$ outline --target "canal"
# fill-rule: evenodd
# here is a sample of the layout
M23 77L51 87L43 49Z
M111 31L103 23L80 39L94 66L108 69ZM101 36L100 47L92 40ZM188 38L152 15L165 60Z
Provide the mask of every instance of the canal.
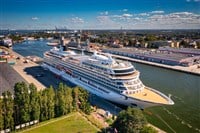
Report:
M144 110L144 113L150 123L168 132L174 133L175 132L187 132L185 133L192 132L200 132L200 76L193 75L157 67L153 66L149 66L144 64L134 63L133 64L137 70L139 70L141 74L140 77L145 85L151 87L160 91L166 94L166 95L171 94L174 101L176 105L170 106L165 106L155 107L149 108ZM42 57L43 56L43 52L48 50L52 47L46 45L46 40L41 41L33 41L23 42L19 44L15 44L12 49L24 56L34 55Z

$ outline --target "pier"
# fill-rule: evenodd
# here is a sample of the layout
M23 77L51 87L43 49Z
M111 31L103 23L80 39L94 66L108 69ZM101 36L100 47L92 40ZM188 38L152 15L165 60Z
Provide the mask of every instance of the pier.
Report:
M135 62L148 65L154 66L158 67L172 70L182 72L191 74L195 75L199 75L200 77L200 67L199 67L200 65L197 64L192 66L187 67L181 66L175 66L162 64L154 62L147 61L138 59L136 59L124 56L114 54L110 54L113 56L111 57L117 58L123 60L132 61L130 62ZM81 49L70 47L69 48L69 49L74 50L81 51ZM90 51L83 51L90 54L92 54L92 52Z
M33 67L36 67L40 65L35 63L36 62L28 61L26 63L25 57L24 57L21 55L15 52L10 50L11 53L17 58L19 59L16 60L16 64L14 65L13 66L14 70L18 72L28 83L33 83L37 88L39 90L46 88L44 85L37 80L31 75L30 75L27 73L26 73L25 69Z
M183 72L196 75L200 75L200 68L198 68L198 65L194 65L189 67L175 66L173 66L162 64L157 63L153 62L146 61L137 59L135 59L128 57L118 55L112 54L113 57L124 60L135 62L144 64L154 66L163 68L167 69L171 69L171 70Z

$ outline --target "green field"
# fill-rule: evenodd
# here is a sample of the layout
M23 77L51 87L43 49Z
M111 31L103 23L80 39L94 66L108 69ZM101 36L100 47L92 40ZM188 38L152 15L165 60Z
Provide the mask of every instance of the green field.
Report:
M100 131L96 127L92 125L79 113L73 113L63 117L57 118L47 121L41 123L36 126L34 126L31 128L20 132L27 133L94 133Z

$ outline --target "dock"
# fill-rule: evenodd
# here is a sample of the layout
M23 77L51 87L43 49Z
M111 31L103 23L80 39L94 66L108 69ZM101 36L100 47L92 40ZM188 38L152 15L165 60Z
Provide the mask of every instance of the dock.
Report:
M169 69L175 71L177 71L191 74L200 76L200 64L198 64L191 66L187 67L181 66L176 65L178 66L167 65L159 63L147 61L133 58L128 57L114 54L110 54L113 55L111 56L118 59L125 60L138 63L143 64L154 66L162 68ZM81 49L69 47L69 49L74 50L81 51ZM83 51L90 54L92 54L92 52L90 51Z
M10 50L11 54L12 54L17 58L19 59L16 60L16 64L14 66L13 64L13 69L19 73L28 83L32 83L37 87L38 91L47 88L44 85L37 80L31 75L27 74L24 70L27 68L29 68L38 66L40 65L32 61L25 62L25 57L24 57L21 55L15 52Z
M195 75L199 75L200 77L200 68L198 68L198 65L194 65L189 67L177 66L173 66L162 64L157 63L153 62L146 61L137 59L135 59L128 57L118 55L112 54L112 57L120 59L129 61L134 62L135 62L148 65L154 66L162 68L169 69L176 71L187 73Z

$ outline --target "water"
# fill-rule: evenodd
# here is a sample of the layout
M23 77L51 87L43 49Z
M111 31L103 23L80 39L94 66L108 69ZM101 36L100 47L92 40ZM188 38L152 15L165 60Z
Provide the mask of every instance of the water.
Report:
M193 75L185 73L170 70L142 64L136 63L132 63L141 73L140 77L144 84L148 86L156 89L166 94L166 95L171 94L174 101L176 105L170 106L153 107L151 108L145 109L144 113L150 122L168 132L187 132L185 133L192 132L200 132L200 76ZM13 46L13 50L25 56L34 55L42 57L43 56L43 52L48 50L52 47L46 45L47 41L30 41L19 44Z

